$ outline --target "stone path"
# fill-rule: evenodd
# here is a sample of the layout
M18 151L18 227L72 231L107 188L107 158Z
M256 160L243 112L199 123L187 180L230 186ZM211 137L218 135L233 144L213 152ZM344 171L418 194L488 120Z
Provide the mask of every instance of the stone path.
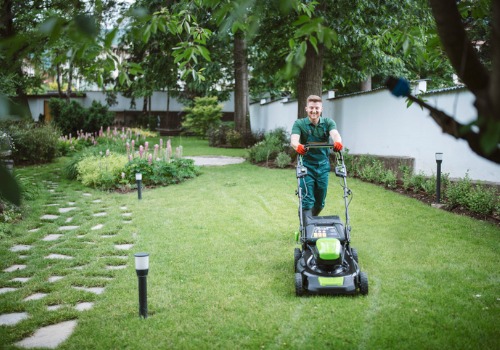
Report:
M245 158L239 157L216 156L215 156L198 156L194 157L185 157L185 158L194 160L194 164L198 166L218 166L243 163L245 160Z
M132 241L137 234L133 233L129 243L113 244L113 239L118 236L120 232L110 232L112 228L103 233L99 233L107 228L106 221L111 215L108 210L101 207L102 199L94 198L94 194L87 192L68 193L60 190L58 182L54 181L43 181L48 192L51 196L50 201L43 207L48 210L39 219L39 225L26 230L26 235L36 235L35 241L28 244L22 241L9 247L8 251L12 254L17 254L16 262L21 259L27 263L16 263L1 269L0 274L7 274L7 285L0 285L0 296L12 295L19 296L18 304L25 305L32 303L43 303L51 293L35 292L27 296L21 293L23 288L29 289L30 280L36 280L37 272L26 275L22 273L30 266L29 254L40 249L44 249L44 259L51 261L71 261L78 257L79 249L73 249L70 255L50 251L54 246L47 248L47 244L61 244L65 242L77 240L83 244L110 245L121 255L103 256L99 258L110 258L119 259L124 262L113 266L108 264L104 267L104 271L119 271L127 268L127 261L133 261L133 257L125 253L132 249L133 245ZM78 325L78 317L51 325L43 326L33 330L32 334L11 344L21 348L45 348L54 349L67 340ZM47 283L56 284L68 275L75 274L82 277L82 285L73 285L73 289L98 296L106 292L106 287L86 287L84 278L79 271L85 269L86 265L67 267L63 275L53 275L47 278ZM194 160L197 166L217 166L242 163L246 160L240 157L208 156L206 157L186 157ZM33 317L28 311L10 312L3 312L0 307L0 327L14 327ZM63 304L53 305L45 305L46 312L54 313L61 309L70 307L79 312L85 312L93 308L94 302L81 301L74 305ZM125 205L119 205L113 215L122 219L121 223L132 223L133 215ZM91 225L82 233L78 224L67 225L72 222L83 222ZM83 209L91 207L93 214L89 214L82 219ZM53 225L60 222L57 226L56 233L48 230L46 225ZM86 236L95 234L92 241L85 241ZM102 278L108 281L113 278ZM66 199L71 197L70 202Z
M15 296L16 312L7 312L0 309L0 327L15 327L32 318L29 307L30 303L45 303L50 293L34 292L26 296L22 290L31 290L29 282L36 279L38 272L33 270L30 259L31 254L42 254L47 261L74 261L88 245L99 246L108 246L116 251L116 255L96 256L100 259L118 259L122 262L115 264L106 263L103 270L113 273L126 269L128 261L133 261L133 256L127 252L132 250L135 233L129 235L128 243L124 243L123 233L124 228L117 228L112 232L112 224L107 223L110 218L120 218L119 223L132 223L133 215L124 204L117 204L115 208L102 208L103 199L95 198L95 194L86 192L68 193L59 189L56 181L43 181L50 196L50 201L44 207L46 211L40 218L37 227L28 228L25 235L19 235L19 241L7 248L10 255L8 260L17 262L0 268L0 282L0 296ZM78 325L78 317L51 325L41 325L25 338L16 340L12 345L21 348L43 348L54 349L68 339ZM51 275L46 281L51 284L55 284L71 275L81 277L81 285L72 285L72 289L99 296L106 292L106 286L88 286L83 275L79 271L85 269L88 265L68 266L62 275ZM82 300L71 306L71 302L55 305L46 304L44 310L49 314L69 307L78 312L87 312L93 308L94 302ZM56 247L69 242L74 246L75 241L79 244L86 244L79 249L69 249L59 252ZM108 283L114 278L103 277L102 280ZM84 215L84 209L90 208L92 213ZM114 237L120 237L120 243L113 243ZM80 299L85 299L84 293ZM25 311L20 310L25 305ZM76 224L68 225L71 221ZM90 240L85 238L91 236Z

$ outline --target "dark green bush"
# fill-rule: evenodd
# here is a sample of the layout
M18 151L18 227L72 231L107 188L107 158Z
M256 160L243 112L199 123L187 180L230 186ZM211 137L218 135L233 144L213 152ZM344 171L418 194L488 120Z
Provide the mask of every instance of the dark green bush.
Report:
M88 109L85 117L83 126L83 130L91 131L97 131L102 127L106 127L112 125L114 121L114 114L108 111L108 107L103 105L99 102L94 100L91 105Z
M97 131L102 127L108 127L113 123L114 119L113 113L109 112L107 106L103 106L100 102L93 101L91 107L87 109L80 105L77 101L73 100L69 101L64 99L59 99L53 98L49 101L49 105L53 118L53 122L61 131L63 135L67 135L71 134L75 136L78 130L84 130L91 133Z
M49 105L53 119L53 123L60 129L63 135L70 135L68 134L76 135L76 132L84 129L84 125L87 115L87 111L77 102L73 100L69 101L68 100L52 98L49 102Z
M58 155L58 143L60 131L49 124L37 124L33 122L23 122L12 122L3 127L8 132L12 139L15 146L12 151L12 158L15 163L24 164L40 164L50 162Z
M126 180L131 184L135 184L135 173L142 173L142 182L144 186L153 185L168 185L178 183L183 181L186 179L195 177L199 175L199 169L194 165L194 161L190 159L176 159L170 162L154 161L150 164L143 158L135 158L126 164L124 171Z

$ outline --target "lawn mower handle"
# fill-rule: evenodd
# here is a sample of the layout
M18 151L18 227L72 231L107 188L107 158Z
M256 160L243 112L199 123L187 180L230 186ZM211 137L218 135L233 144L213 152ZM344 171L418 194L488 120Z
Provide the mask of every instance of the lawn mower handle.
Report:
M307 149L312 148L333 148L334 146L334 144L326 143L307 143L303 146Z

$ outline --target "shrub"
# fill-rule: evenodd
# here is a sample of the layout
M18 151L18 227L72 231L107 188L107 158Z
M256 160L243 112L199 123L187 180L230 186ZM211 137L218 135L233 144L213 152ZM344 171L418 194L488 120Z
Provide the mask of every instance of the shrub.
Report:
M228 141L227 140L227 135L229 131L234 129L234 122L223 122L218 125L214 125L210 127L207 133L208 140L209 142L209 146L214 147L219 147L227 145Z
M487 189L480 185L475 185L471 190L467 197L467 202L466 204L467 208L474 212L485 215L491 215L496 210L499 201L498 196L496 189L491 188Z
M208 130L212 127L217 127L220 123L222 116L222 105L217 103L217 97L196 97L194 101L194 106L183 109L186 113L183 119L182 126L186 131L191 132L198 136L207 137Z
M227 133L227 141L231 147L237 148L242 146L242 136L238 131L234 130L229 130Z
M265 161L274 160L280 152L283 152L288 144L288 137L287 133L284 129L280 128L269 133L265 134L264 139L253 146L249 150L249 160L254 163L257 163Z
M446 188L445 193L446 198L448 203L451 207L462 206L466 207L468 193L469 194L472 188L472 184L467 172L465 178L461 179L454 183L452 183Z
M84 107L83 107L77 102L73 100L69 101L68 100L52 98L49 102L49 105L53 119L53 123L61 130L62 134L71 134L75 135L78 130L84 129L84 124L87 113Z
M108 106L103 106L100 102L93 100L91 106L87 111L84 121L83 126L83 130L95 131L100 129L102 127L106 127L112 125L114 121L114 114L108 111Z
M388 188L389 188L393 189L397 187L397 177L394 171L393 171L389 169L387 170L386 170L382 178L382 183Z
M40 164L50 162L58 155L58 149L59 131L49 124L37 124L33 122L17 122L6 125L6 130L12 139L14 146L12 150L12 158L15 163L28 164Z
M114 119L113 113L109 112L107 106L103 106L99 101L93 101L91 106L87 109L80 105L77 101L73 100L69 101L64 99L51 98L49 102L49 106L53 117L53 123L61 130L62 134L71 134L76 135L77 131L82 130L86 130L92 132L98 131L101 127L108 127L113 123Z
M275 161L276 166L280 168L284 168L288 166L290 163L292 159L291 158L286 152L280 152L276 158Z
M125 179L131 183L135 183L135 173L142 173L142 181L143 185L168 185L181 182L186 179L195 177L199 175L199 169L194 165L194 161L190 159L177 159L170 161L155 161L150 164L145 158L134 158L133 160L127 163L124 169Z
M127 157L124 155L108 154L110 155L96 156L87 156L80 160L76 166L78 171L77 179L82 182L83 185L102 189L110 189L114 188L127 161Z

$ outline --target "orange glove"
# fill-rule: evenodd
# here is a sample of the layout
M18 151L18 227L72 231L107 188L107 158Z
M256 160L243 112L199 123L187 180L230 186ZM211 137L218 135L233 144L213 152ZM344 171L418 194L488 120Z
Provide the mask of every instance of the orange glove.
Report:
M301 155L305 155L307 152L306 148L301 144L300 143L297 147L296 151Z
M342 150L343 148L343 146L341 142L334 142L334 147L333 147L335 152L338 152Z

